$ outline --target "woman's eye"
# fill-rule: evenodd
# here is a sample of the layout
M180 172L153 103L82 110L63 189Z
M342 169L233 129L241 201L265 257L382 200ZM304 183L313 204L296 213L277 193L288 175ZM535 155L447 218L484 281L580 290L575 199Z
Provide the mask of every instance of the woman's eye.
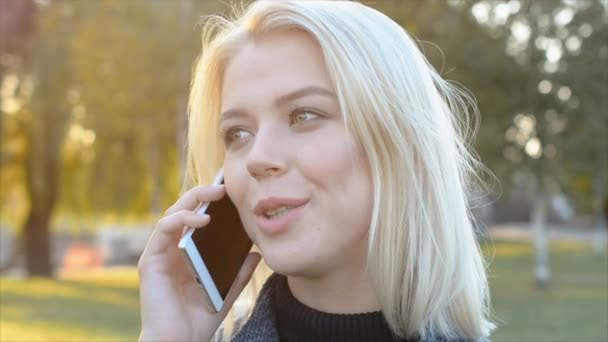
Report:
M317 118L321 116L320 115L308 110L297 110L291 113L291 124L312 120Z
M233 144L233 143L237 143L241 142L245 140L251 136L251 133L241 128L231 128L222 133L222 137L224 141L225 146L229 146Z

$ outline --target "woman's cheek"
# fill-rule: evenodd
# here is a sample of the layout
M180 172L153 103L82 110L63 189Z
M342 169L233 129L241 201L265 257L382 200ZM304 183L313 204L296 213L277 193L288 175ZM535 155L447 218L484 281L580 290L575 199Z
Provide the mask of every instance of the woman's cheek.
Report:
M349 170L350 158L349 152L340 141L342 137L334 135L323 134L318 136L314 139L310 139L308 144L303 144L304 146L298 150L298 157L299 161L298 165L305 170L304 172L309 179L324 183L330 179L341 178L344 172Z
M256 243L255 234L255 227L256 223L255 218L250 209L246 204L245 200L236 200L231 197L236 207L242 224L247 234L254 243ZM239 198L244 199L246 197L241 194Z
M223 167L224 169L224 181L226 189L227 194L235 205L240 215L244 214L247 208L246 203L246 192L243 177L239 175L238 169L235 164L233 160L228 156L225 160Z

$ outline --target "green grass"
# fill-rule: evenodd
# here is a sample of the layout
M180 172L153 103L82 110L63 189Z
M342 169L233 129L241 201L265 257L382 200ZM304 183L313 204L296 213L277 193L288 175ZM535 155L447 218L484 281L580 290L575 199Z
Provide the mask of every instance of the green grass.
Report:
M140 326L139 313L137 274L134 269L101 272L101 274L89 273L60 280L33 279L29 280L0 279L0 341L137 341Z
M542 291L535 286L533 271L533 250L529 243L502 243L494 244L494 257L489 270L493 307L499 326L491 338L495 341L608 341L608 255L597 256L592 253L589 246L581 243L563 242L552 244L550 260L552 274L551 285ZM492 245L485 248L492 251Z
M528 243L497 242L493 245L485 245L484 250L493 257L489 271L494 310L499 326L492 337L492 341L608 341L608 255L598 256L593 255L586 244L565 242L551 244L551 263L553 275L550 287L544 290L537 289L534 284L533 271L533 249ZM0 341L133 341L137 339L139 328L139 317L137 275L134 268L93 273L86 273L57 280L34 279L28 280L0 278Z

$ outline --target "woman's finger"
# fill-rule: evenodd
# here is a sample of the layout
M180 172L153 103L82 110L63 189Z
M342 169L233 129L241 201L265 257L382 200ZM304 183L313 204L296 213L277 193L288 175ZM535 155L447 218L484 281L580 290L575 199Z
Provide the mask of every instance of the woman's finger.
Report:
M200 215L189 210L182 210L169 215L161 219L158 223L147 244L143 255L148 256L154 255L165 252L167 247L174 244L181 237L183 228L185 226L194 227L196 228L205 226L209 223L210 219L209 215L204 214Z
M221 199L225 193L225 189L224 185L209 186L205 185L201 185L193 188L184 193L165 213L165 217L181 210L194 210L200 203L213 201Z

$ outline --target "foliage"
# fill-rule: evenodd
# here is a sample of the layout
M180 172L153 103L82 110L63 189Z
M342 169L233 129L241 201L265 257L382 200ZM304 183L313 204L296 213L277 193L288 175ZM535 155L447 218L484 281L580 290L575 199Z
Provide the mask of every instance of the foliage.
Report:
M1 80L10 97L2 95L0 174L0 211L3 225L23 226L30 209L40 214L37 227L52 219L57 227L67 222L77 222L79 230L87 218L93 227L101 223L100 217L139 217L147 220L169 206L180 193L185 125L185 110L191 67L200 49L200 15L226 11L228 2L170 1L76 1L55 0L35 2L35 9L20 28L6 31L11 48L0 52ZM515 175L525 173L549 179L548 184L577 200L580 210L598 209L607 192L608 156L606 98L608 46L607 4L601 0L572 1L460 0L399 1L389 0L369 4L392 17L420 41L421 48L443 76L470 89L476 98L483 118L474 148L507 189Z

